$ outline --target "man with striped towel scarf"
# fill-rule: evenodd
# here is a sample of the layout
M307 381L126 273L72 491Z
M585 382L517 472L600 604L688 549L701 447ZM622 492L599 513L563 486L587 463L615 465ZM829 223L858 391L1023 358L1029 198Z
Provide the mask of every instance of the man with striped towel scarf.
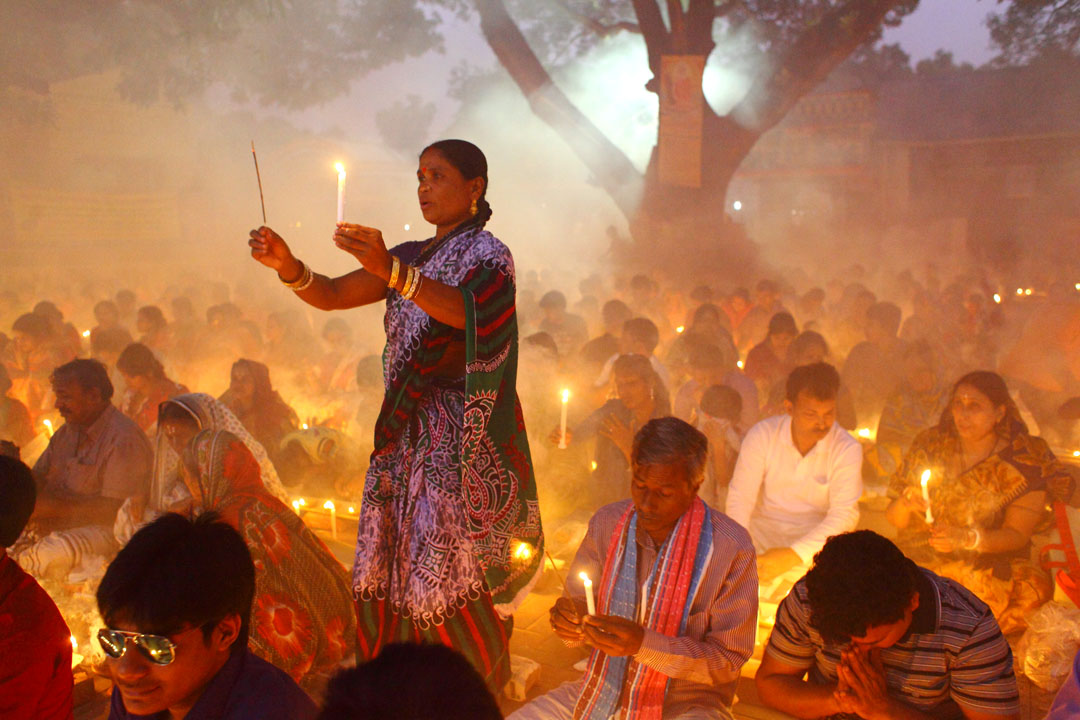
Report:
M570 569L567 594L551 609L551 625L566 644L592 647L586 674L581 680L570 682L535 700L511 715L507 720L648 720L729 718L740 669L753 651L757 608L757 578L754 548L747 531L697 497L708 449L706 437L684 421L669 417L651 420L636 435L632 455L631 498L601 508L593 518ZM581 571L597 583L596 614L588 614Z

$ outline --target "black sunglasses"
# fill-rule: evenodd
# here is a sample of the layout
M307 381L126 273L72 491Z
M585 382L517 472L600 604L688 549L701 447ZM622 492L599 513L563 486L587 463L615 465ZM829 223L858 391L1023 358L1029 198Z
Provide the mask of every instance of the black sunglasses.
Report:
M106 655L115 659L121 658L127 650L127 641L131 640L140 653L152 663L161 666L169 665L175 658L176 644L164 636L124 631L107 628L101 628L97 634L98 641Z

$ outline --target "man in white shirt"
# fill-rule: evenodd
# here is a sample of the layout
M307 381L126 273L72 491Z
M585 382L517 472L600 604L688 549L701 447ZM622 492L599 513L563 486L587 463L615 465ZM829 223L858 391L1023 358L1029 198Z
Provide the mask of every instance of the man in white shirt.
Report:
M828 537L855 529L859 514L857 504L862 491L861 471L862 451L860 444L835 422L839 375L830 364L818 363L795 368L787 379L785 413L761 421L751 428L743 442L728 492L726 512L735 521L747 528L758 552L758 577L763 584L799 565L808 565Z

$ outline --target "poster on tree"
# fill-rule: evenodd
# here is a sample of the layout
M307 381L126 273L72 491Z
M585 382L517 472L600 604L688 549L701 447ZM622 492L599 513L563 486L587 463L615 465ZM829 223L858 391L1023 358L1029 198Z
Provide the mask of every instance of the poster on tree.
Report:
M696 188L701 186L701 157L704 111L704 99L702 84L705 61L704 56L669 55L662 58L661 71L661 87L659 103L659 151L658 162L659 178L662 183L675 186Z

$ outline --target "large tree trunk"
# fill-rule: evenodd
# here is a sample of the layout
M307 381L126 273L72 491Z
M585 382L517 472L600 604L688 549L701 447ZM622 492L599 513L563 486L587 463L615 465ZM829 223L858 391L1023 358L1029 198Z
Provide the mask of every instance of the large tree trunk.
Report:
M656 256L656 249L675 243L695 256L694 267L703 267L699 260L722 255L736 264L753 262L751 246L727 220L725 197L732 177L762 134L780 122L789 110L859 46L874 34L889 11L910 0L846 0L809 27L754 82L750 92L728 116L719 117L705 105L702 144L702 183L700 188L672 187L659 182L656 147L643 178L626 157L555 85L500 0L475 0L484 35L499 61L527 98L534 113L560 134L630 221L632 233L642 256ZM666 0L671 27L666 26L656 0L632 0L654 77L646 87L657 92L661 60L664 54L698 55L707 59L714 47L710 30L719 7L714 0Z

